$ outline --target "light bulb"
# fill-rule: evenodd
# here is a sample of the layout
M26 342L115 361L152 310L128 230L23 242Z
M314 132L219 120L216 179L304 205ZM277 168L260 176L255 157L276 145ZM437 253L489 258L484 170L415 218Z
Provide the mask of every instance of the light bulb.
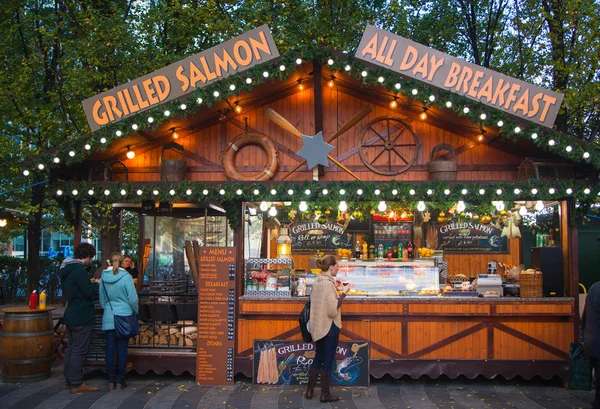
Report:
M141 192L143 191L138 189L136 192L137 195L140 196L141 196L143 192Z
M362 189L358 189L357 192L358 195L362 195L363 194L363 190Z
M237 104L235 106L235 112L239 114L243 111L243 109L241 105Z
M269 72L268 71L264 71L263 73L263 77L266 78L270 77L269 76Z
M376 195L380 195L381 191L379 189L375 189L374 194Z
M498 201L496 204L496 210L500 212L501 211L505 210L505 205L503 201Z
M436 99L434 95L430 95L429 97L429 101L433 102Z
M366 70L365 72L364 69L361 73L361 75L364 79L365 76L366 78L368 74Z
M148 117L147 120L149 123L153 123L154 120L153 117Z
M220 189L219 192L220 195L225 195L225 193L226 193L224 189Z
M504 122L500 120L501 121L498 121L497 125L498 127L502 127L504 124Z
M349 71L351 70L351 66L349 65L347 65L344 67L345 71Z
M536 133L532 133L531 138L534 140L538 138L538 134Z
M280 71L285 71L286 68L285 65L280 65L279 67Z
M531 193L535 195L539 192L538 191L536 188L532 188L534 189L531 189Z
M29 170L24 170L23 173L24 176L29 176L30 173Z
M260 191L258 189L254 189L253 192L254 195L259 195Z
M555 195L556 190L554 188L550 188L549 190L549 194L553 195L554 193Z
M170 112L171 111L167 110L165 111L164 112L164 116L166 117L170 116Z
M551 139L551 141L550 139L548 143L550 146L554 146L556 144L555 140Z
M445 195L450 195L451 191L449 189L445 189L444 192Z
M543 201L539 200L538 200L535 205L535 210L539 212L543 210L544 209L544 205Z
M401 89L401 85L400 83L396 83L394 87L398 90Z
M479 190L479 194L482 195L486 194L485 193L485 188L484 190L483 188Z
M392 192L393 195L397 195L398 194L398 190L397 189L393 189Z
M133 130L137 130L138 129L138 125L136 124L132 124L132 128Z
M528 212L526 207L525 205L521 205L519 209L519 213L522 217L523 216L527 215Z
M428 189L426 193L428 194L426 195L432 195L433 194L433 190L432 189Z
M584 192L586 195L591 193L591 190L589 188L585 188L587 189L584 189Z
M237 189L236 192L236 193L238 196L243 194L243 191L241 189Z
M322 192L323 195L327 195L329 193L327 189L323 189Z
M174 189L171 189L169 192L170 195L173 196L174 196L176 192L175 191Z
M74 196L78 195L78 192L75 188L72 192L72 193Z
M101 143L104 144L107 142L106 138L102 137L100 140Z
M306 202L305 201L301 201L300 205L299 206L299 210L302 212L304 212L308 210L308 206Z
M287 192L289 196L290 194L290 196L294 194L294 191L291 189L290 188Z
M60 190L57 190L56 194L59 196L61 196L63 194L62 190L58 189Z
M158 190L153 190L152 194L156 196L160 193L159 192Z
M181 110L185 110L187 107L187 105L185 104L181 104L180 107Z
M246 78L246 82L247 84L251 84L253 80L251 79L253 78Z
M199 105L200 104L204 101L203 100L200 96L199 99L198 97L196 101Z
M565 149L567 152L571 152L573 148L572 149L572 145L571 147L570 145L565 148Z
M84 147L85 150L89 150L91 149L91 145L89 144L85 144Z
M416 89L412 89L411 94L416 96L418 94L418 90Z
M204 196L208 195L209 193L210 192L206 189L205 188L202 192Z
M334 87L335 83L333 79L329 80L327 84L330 88L333 87Z
M220 94L219 91L215 91L214 90L213 95L215 98L219 97Z
M329 58L327 62L329 64L327 65L332 65L334 64L334 60L330 58Z
M470 108L468 107L464 107L463 110L464 113L466 114L470 112Z
M56 157L53 159L53 162L58 164L60 162L60 158Z
M521 193L521 190L517 188L515 190L514 188L514 192L517 196L518 195Z
M339 210L343 212L347 211L348 207L347 203L345 201L341 201L339 204Z
M457 203L456 210L460 213L461 213L465 211L466 207L464 201L460 201Z
M385 201L380 201L378 205L378 210L381 212L383 212L387 210L387 203L386 205Z
M133 159L135 156L135 152L130 150L128 150L126 155L128 159Z
M277 194L277 190L275 189L271 189L270 192L271 195L273 195Z
M119 130L116 131L116 136L118 137L122 136L122 132ZM168 112L167 110L166 112Z
M236 88L235 84L230 84L229 89L232 91L234 91Z
M468 190L466 189L462 189L461 193L464 195L467 195L468 194Z
M413 189L412 188L409 192L410 195L415 195L416 193L417 192Z
M302 60L301 58L297 58L296 60L296 64L298 65L302 64Z
M426 209L425 203L423 201L419 201L417 206L417 210L422 212L423 211Z
M428 120L427 119L428 115L427 114L425 111L423 112L419 115L419 119L422 121Z
M397 103L396 99L395 99L391 101L389 105L391 109L396 109L398 107L398 103Z
M588 152L584 152L583 157L584 159L588 159L590 157L590 153Z
M94 193L94 192L91 188L89 191L88 189L88 193L91 197Z
M340 195L345 195L346 191L345 193L345 189L340 189L339 192Z
M192 194L192 190L191 189L187 189L186 191L186 195L190 196Z
M125 189L121 189L120 192L120 194L124 196L125 194L126 196L126 192L127 193Z
M269 216L273 217L277 216L277 209L275 207L271 207L269 210Z
M262 202L261 202L259 206L260 210L264 212L265 211L267 211L269 207L267 203L264 201Z
M104 194L107 196L110 195L110 191L108 190L104 190Z
M446 103L446 107L449 108L453 107L452 106L452 102L451 101L447 101Z
M307 196L311 194L311 191L308 189L306 189L304 193L306 194L304 195L308 195Z
M567 188L566 191L567 194L570 195L574 192L573 191L571 188Z
M521 132L521 128L519 127L515 127L514 131L515 133L519 133Z
M379 83L383 83L385 79L383 78L385 77L380 76L379 78L378 76L378 81Z
M502 189L497 189L496 193L498 194L496 195L501 195L503 193Z
M481 121L482 120L485 120L487 117L488 116L484 113L483 112L480 116Z

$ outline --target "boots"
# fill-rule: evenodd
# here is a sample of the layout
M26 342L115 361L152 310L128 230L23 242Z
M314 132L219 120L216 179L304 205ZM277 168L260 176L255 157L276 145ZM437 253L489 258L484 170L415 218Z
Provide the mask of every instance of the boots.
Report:
M332 395L330 393L331 380L332 372L330 369L329 371L323 371L321 374L321 391L320 402L334 402L339 401L340 397Z
M309 377L308 381L307 388L304 395L306 399L312 399L312 398L314 394L314 388L317 383L317 380L320 370L316 368L310 367L309 373Z

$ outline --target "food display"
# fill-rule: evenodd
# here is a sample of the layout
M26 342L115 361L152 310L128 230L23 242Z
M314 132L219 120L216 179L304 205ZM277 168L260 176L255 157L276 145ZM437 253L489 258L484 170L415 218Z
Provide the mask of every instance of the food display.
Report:
M420 248L418 248L418 253L420 257L430 257L434 255L435 254L435 250L424 247Z
M439 291L439 271L432 260L427 260L407 262L398 262L378 261L370 262L341 260L336 281L339 281L339 288L344 283L350 283L350 295L374 295L378 296L419 295L437 295Z

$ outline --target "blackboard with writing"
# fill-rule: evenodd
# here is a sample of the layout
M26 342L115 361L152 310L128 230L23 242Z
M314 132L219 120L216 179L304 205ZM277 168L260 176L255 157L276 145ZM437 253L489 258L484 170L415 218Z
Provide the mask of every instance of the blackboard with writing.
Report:
M89 343L88 351L85 360L88 365L103 365L105 362L106 338L105 334L102 330L102 326L103 310L100 305L99 301L96 301L94 306L95 308L95 318Z
M302 385L308 382L308 372L315 356L314 344L300 341L278 340L254 340L253 383L258 384L283 385ZM369 386L369 345L367 341L352 341L339 341L336 351L335 363L332 375L332 384L346 386Z
M313 221L305 222L291 223L289 226L290 236L292 239L292 251L295 253L313 253L316 251L333 251L339 248L348 249L352 249L352 235L346 232L343 226L337 223L331 222L320 223Z
M442 224L438 226L438 240L440 248L446 253L508 253L508 239L506 236L502 237L502 230L490 224L484 224L471 221L465 222L453 222Z

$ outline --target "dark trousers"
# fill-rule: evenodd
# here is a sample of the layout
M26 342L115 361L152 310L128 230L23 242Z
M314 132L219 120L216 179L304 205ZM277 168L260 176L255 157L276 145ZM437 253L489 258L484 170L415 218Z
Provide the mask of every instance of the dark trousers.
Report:
M330 330L326 336L316 341L315 346L316 352L315 357L311 366L314 368L321 370L325 372L332 371L335 360L336 349L338 344L340 330L333 322Z
M67 346L64 361L64 370L65 384L72 387L77 387L82 384L83 363L88 350L88 347L92 331L92 325L86 325L84 326L71 326L67 327Z
M123 385L125 384L126 367L128 351L128 345L129 339L125 338L117 338L115 330L105 331L107 341L106 354L106 363L109 383L115 383L117 382ZM117 368L115 371L115 352L117 356Z
M595 398L592 404L593 405L593 409L600 409L600 360L592 359L592 363L594 370L594 374L593 376L595 380L594 386L595 388Z

